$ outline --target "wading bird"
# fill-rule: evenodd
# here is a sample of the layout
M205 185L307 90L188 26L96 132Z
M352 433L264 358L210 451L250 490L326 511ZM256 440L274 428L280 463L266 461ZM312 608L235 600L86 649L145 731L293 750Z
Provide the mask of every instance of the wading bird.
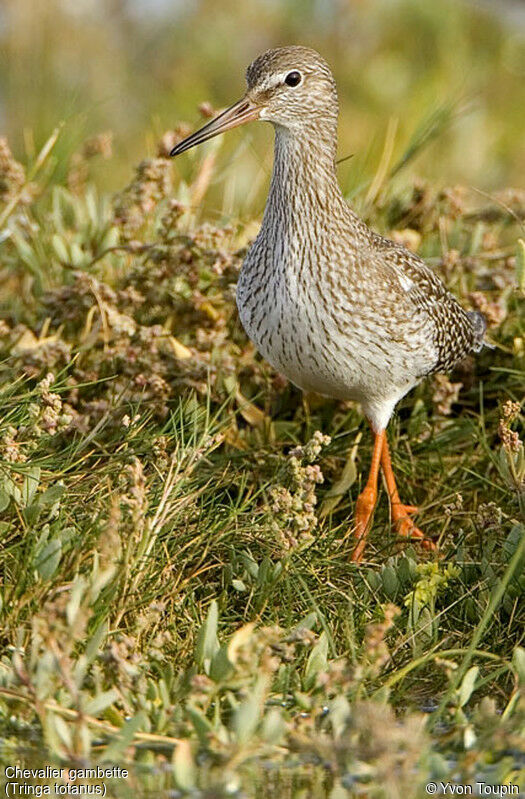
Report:
M273 174L261 228L242 266L237 288L237 303L241 322L252 341L267 360L301 389L340 399L359 401L375 436L369 479L356 502L354 562L361 560L377 497L378 471L382 467L391 504L391 515L398 533L433 548L409 516L418 510L401 502L392 469L386 434L387 425L398 401L427 375L450 369L470 352L482 349L486 323L481 313L465 311L436 275L416 254L369 229L347 204L337 182L336 165L338 103L336 85L328 64L316 51L298 45L266 51L246 69L247 90L243 98L173 148L172 157L227 130L256 119L271 122L276 130Z

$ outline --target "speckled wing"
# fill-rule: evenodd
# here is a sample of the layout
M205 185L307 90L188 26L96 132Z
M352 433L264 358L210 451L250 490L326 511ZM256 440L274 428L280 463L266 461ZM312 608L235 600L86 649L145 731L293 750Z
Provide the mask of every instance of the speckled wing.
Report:
M374 239L374 259L381 262L381 268L389 275L392 291L399 296L399 303L412 305L416 314L425 321L426 333L434 347L435 357L428 364L423 374L429 374L449 370L473 350L479 350L482 345L486 325L482 315L464 310L453 295L448 291L440 279L421 258L404 247L375 234Z

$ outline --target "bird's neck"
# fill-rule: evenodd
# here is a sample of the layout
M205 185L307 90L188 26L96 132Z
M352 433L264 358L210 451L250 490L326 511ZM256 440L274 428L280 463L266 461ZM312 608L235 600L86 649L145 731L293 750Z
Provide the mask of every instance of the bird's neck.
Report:
M287 229L294 229L299 223L302 227L311 218L318 219L320 215L330 214L335 206L345 202L338 184L335 161L337 144L336 129L335 124L293 132L283 127L276 125L273 173L263 221L263 225L278 226Z

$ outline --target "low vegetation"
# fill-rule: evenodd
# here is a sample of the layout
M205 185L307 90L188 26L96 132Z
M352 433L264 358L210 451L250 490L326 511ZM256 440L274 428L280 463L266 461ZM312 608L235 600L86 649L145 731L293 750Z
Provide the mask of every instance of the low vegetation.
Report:
M398 542L390 528L387 495L382 491L364 565L351 564L353 506L368 465L371 437L357 406L301 394L262 360L242 331L235 308L235 285L244 253L257 228L255 222L200 222L194 209L207 191L218 146L213 142L195 162L191 182L176 181L167 154L178 132L165 135L157 156L140 164L130 185L115 197L99 195L89 180L91 158L111 155L108 135L89 140L72 159L63 186L49 182L57 131L28 169L15 161L5 140L0 143L0 267L3 309L0 324L0 488L2 656L0 663L0 719L4 762L128 765L131 777L110 787L117 796L156 794L239 797L259 785L259 796L327 796L338 799L366 786L367 796L417 797L429 779L520 783L525 721L524 579L525 549L525 457L520 432L525 371L523 191L507 190L486 198L461 188L437 191L422 182L390 182L384 172L353 199L371 224L421 253L465 305L485 312L493 348L424 384L402 402L388 432L405 501L419 505L418 525L437 540L437 554Z

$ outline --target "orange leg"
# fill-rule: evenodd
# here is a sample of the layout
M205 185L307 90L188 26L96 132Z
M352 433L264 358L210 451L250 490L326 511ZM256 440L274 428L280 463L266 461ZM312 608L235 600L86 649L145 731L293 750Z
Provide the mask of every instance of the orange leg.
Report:
M409 515L418 511L417 507L403 504L400 499L392 467L387 438L385 434L383 441L381 456L381 464L391 504L392 517L398 534L408 538L419 539L423 547L429 550L435 550L435 545L431 540L426 538L421 530L415 526Z
M386 435L384 430L375 434L374 446L371 465L368 479L365 487L357 499L355 513L355 535L357 542L351 558L352 562L360 562L362 558L367 536L370 528L370 522L377 498L377 483L380 463L386 440Z

